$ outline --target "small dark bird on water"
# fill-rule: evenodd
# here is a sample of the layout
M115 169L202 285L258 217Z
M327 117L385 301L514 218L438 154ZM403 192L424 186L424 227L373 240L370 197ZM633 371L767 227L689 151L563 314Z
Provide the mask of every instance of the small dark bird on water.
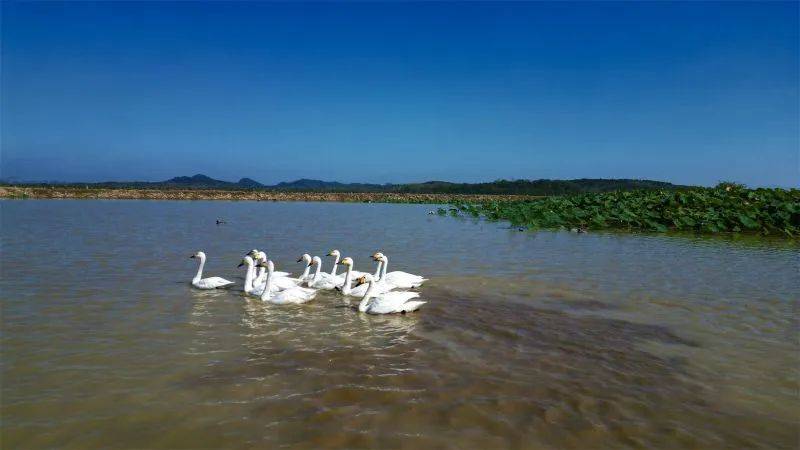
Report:
M216 222L217 225L224 224L227 222L223 219L217 219Z

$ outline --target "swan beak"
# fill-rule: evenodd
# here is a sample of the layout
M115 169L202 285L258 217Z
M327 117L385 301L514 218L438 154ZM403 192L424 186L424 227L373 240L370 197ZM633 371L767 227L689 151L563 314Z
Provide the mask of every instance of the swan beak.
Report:
M242 262L238 264L237 268L242 267L244 264L244 262Z
M304 260L302 259L304 258L299 258L297 261L298 263Z
M191 255L189 258L191 259L196 258L196 255Z

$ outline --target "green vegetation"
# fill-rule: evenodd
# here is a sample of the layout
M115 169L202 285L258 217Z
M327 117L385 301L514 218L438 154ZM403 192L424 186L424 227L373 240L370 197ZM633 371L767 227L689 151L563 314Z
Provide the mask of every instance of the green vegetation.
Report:
M722 183L713 188L697 188L669 191L657 190L620 191L545 198L525 201L491 202L476 204L457 204L450 212L463 213L475 216L483 216L491 220L506 220L515 226L526 226L530 228L581 229L609 229L642 230L664 232L671 230L709 233L732 232L753 232L794 237L800 236L800 189L750 189L734 183Z

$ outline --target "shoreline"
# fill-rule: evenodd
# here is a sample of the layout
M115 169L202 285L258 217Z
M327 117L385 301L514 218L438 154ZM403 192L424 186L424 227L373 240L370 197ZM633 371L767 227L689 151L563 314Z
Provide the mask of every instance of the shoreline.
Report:
M497 201L516 201L531 200L544 197L529 195L447 194L431 194L364 192L299 192L196 189L118 189L108 188L38 187L0 186L0 199L110 199L151 200L197 200L256 201L297 201L377 203L408 203L431 204L474 203Z

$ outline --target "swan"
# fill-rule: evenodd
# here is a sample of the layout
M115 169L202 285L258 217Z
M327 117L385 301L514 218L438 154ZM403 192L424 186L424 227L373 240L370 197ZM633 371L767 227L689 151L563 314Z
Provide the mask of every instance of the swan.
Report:
M234 284L234 282L220 277L216 277L202 278L202 274L206 259L205 252L199 251L189 257L191 258L196 258L200 260L198 270L195 276L192 280L191 283L195 288L207 290L219 288Z
M377 252L372 256L375 261L381 261L383 264L379 280L386 283L393 285L399 288L407 288L418 287L426 281L428 280L421 276L401 271L395 271L387 273L388 259L382 252Z
M313 299L316 294L316 290L298 287L286 289L279 292L272 292L272 283L274 279L273 273L274 269L274 265L272 261L260 262L259 265L267 270L267 275L265 288L260 296L261 300L265 302L269 302L275 304L299 304L307 302Z
M316 267L314 275L307 282L307 286L318 289L329 290L334 289L335 287L343 282L328 273L321 272L322 259L318 256L313 256L311 265Z
M343 282L346 274L341 274L337 275L338 266L340 261L341 254L339 250L335 249L329 252L326 256L334 256L335 258L332 269L331 270L330 275L339 278L338 282ZM357 278L366 274L367 273L355 270L352 270L352 276Z
M340 287L335 287L344 295L349 296L362 297L366 292L368 287L365 283L356 287L351 287L351 281L355 272L352 268L354 264L352 258L346 257L338 264L343 265L347 268L343 285ZM374 287L373 294L379 294L393 290L395 286L380 281L376 281ZM378 264L380 269L381 264L380 260Z
M380 314L403 313L412 312L417 310L427 301L417 300L411 300L419 297L420 293L407 291L389 292L379 294L375 293L376 283L373 277L369 274L359 278L356 286L368 284L368 288L358 306L360 312L371 314Z

